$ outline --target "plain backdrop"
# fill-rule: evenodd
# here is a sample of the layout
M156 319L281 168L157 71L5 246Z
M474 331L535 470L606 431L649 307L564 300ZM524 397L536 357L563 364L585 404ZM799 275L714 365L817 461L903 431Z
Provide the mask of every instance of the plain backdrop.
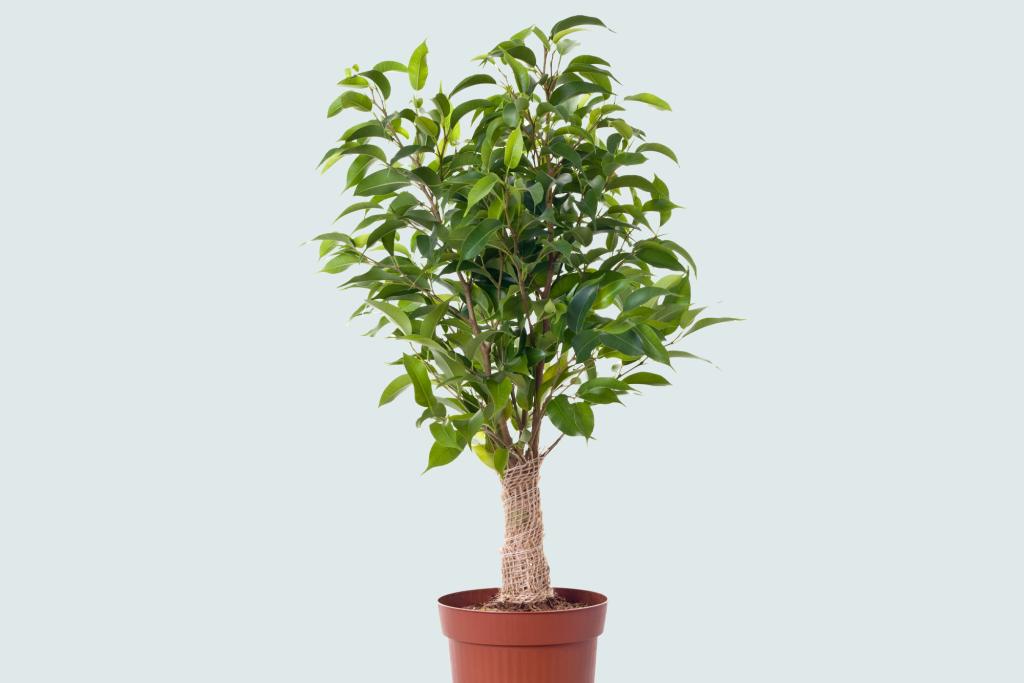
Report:
M701 265L694 297L715 312L748 320L699 333L685 348L716 363L679 363L672 385L598 412L595 441L567 440L551 457L543 476L549 554L556 584L596 589L610 595L609 623L600 645L599 682L1018 683L1024 679L1024 605L1021 276L1024 170L1021 11L1015 2L632 2L625 3L47 2L7 6L0 22L0 230L0 678L4 683L445 682L449 666L433 600L445 592L497 583L501 522L497 480L471 456L421 477L429 439L408 396L381 410L375 404L400 347L347 322L357 297L317 270L315 248L303 241L325 230L343 205L341 174L318 175L313 166L352 118L324 118L346 65L406 58L421 40L428 39L431 89L472 72L471 58L534 21L544 28L572 13L597 14L617 31L583 34L585 50L609 58L625 92L652 91L672 103L671 114L634 105L635 122L680 153L681 163L655 166L686 208L668 226Z

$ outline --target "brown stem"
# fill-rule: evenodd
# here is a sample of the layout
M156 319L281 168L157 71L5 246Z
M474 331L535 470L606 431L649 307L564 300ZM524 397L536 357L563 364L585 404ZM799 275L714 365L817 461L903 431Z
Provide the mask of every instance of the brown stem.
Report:
M458 277L463 287L464 298L466 302L469 319L472 331L475 335L479 336L481 332L476 316L472 296L471 285L460 272ZM490 345L487 341L481 344L481 353L483 361L484 372L486 376L490 376L491 372L490 349ZM469 359L471 363L473 359Z

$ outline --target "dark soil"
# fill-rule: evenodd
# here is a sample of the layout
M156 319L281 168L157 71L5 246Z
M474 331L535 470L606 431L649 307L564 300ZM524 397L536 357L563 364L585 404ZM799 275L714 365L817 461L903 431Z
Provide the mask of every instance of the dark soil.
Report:
M586 607L585 604L568 601L559 595L544 601L535 603L508 603L499 601L496 596L485 603L470 606L465 609L490 612L513 612L511 613L562 611Z

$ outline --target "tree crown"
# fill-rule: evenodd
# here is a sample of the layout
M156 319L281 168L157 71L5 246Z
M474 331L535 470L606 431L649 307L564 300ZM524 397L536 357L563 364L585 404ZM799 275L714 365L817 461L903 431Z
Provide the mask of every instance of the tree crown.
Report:
M677 208L663 180L640 170L652 153L677 161L675 153L623 119L626 104L635 102L668 111L668 103L649 92L618 98L609 62L591 54L569 55L577 45L569 36L585 28L605 26L597 17L575 16L559 22L547 33L530 26L475 59L481 69L449 89L426 94L428 45L418 45L407 62L382 61L370 69L348 68L327 116L353 112L369 115L347 129L319 163L324 172L343 159L348 162L345 186L359 198L337 217L356 222L350 229L318 236L324 272L350 275L340 287L366 289L366 299L353 314L375 318L370 334L385 330L410 347L395 363L403 372L383 389L382 406L410 387L434 438L426 469L450 463L468 447L501 477L511 462L544 456L539 433L545 415L563 435L592 437L595 405L616 403L640 386L669 384L661 375L638 369L649 361L669 365L673 359L695 357L672 346L689 333L732 318L701 317L702 308L691 305L691 286L697 267L687 250L660 232ZM407 105L392 106L392 78L407 79L414 93Z

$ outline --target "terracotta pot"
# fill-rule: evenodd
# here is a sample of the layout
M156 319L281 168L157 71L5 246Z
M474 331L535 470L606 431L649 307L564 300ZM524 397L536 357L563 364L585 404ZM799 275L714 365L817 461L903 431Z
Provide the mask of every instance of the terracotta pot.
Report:
M598 593L582 590L555 588L556 593L567 600L585 605L581 608L563 611L510 613L478 611L464 608L486 602L498 592L493 588L454 593L440 598L439 605L443 634L449 638L453 683L594 683L597 637L603 632L608 598Z

